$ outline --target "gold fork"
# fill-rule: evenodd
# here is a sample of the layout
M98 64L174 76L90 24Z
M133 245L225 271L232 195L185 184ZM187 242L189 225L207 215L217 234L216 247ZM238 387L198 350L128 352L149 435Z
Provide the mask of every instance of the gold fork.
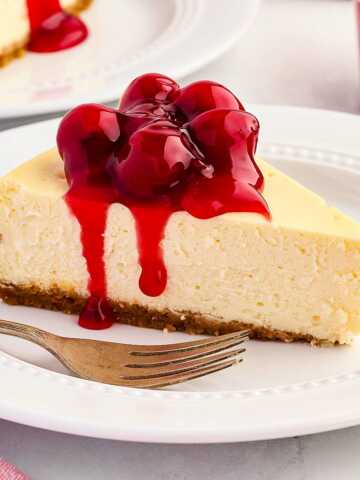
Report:
M248 331L242 331L215 337L194 341L179 343L153 346L124 344L87 339L67 338L53 334L38 328L18 323L0 320L0 334L16 336L40 345L52 354L73 373L82 378L108 384L139 388L157 388L167 386L197 378L228 368L243 360L239 356L246 350L242 345L248 338Z

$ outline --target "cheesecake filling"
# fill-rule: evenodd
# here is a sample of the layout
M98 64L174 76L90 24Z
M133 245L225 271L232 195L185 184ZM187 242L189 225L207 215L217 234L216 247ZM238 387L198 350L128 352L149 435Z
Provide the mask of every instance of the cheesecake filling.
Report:
M57 138L59 152L64 161L65 172L69 187L64 199L80 224L82 247L89 274L88 290L90 297L79 319L81 326L100 330L111 325L113 315L108 301L104 257L104 241L109 205L120 203L129 209L135 221L137 235L138 259L141 269L139 284L141 292L150 297L157 297L166 290L168 275L161 245L167 223L173 213L183 211L198 219L208 219L230 212L258 213L269 221L270 213L262 194L264 178L254 159L259 127L257 119L245 111L241 103L228 89L214 82L197 82L182 88L170 78L157 74L147 74L135 79L125 92L117 110L94 104L83 105L74 109L65 116L60 125Z

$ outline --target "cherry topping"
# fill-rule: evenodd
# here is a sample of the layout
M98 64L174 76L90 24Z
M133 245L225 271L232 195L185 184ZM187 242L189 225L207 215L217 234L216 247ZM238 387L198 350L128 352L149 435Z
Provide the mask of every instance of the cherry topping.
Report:
M225 87L220 84L210 81L198 81L183 88L174 103L175 107L183 114L186 119L190 120L202 113L211 110L219 108L238 110L244 110L243 106L237 98Z
M190 151L188 137L169 121L161 120L152 123L134 133L129 139L130 149L124 157L119 153L119 161L114 168L114 179L120 190L132 195L136 198L150 198L158 194L168 193L170 189L181 181L194 158L194 154Z
M114 153L114 145L120 138L121 129L120 124L120 117L119 113L112 109L96 104L87 104L75 108L68 113L62 121L57 136L57 141L59 152L64 161L65 167L65 174L68 181L69 185L103 184L110 180L108 176L107 167L109 159Z
M260 193L263 186L263 177L254 159L259 125L255 117L246 112L236 97L224 87L213 82L198 82L182 89L170 78L156 74L148 74L135 79L126 90L118 110L94 104L77 107L64 117L60 125L57 138L59 151L64 161L66 177L70 187L65 197L69 207L80 223L83 252L89 272L89 299L80 319L81 325L91 328L104 328L111 323L114 316L107 300L106 276L104 261L104 237L108 207L115 202L121 203L131 210L136 225L139 263L141 267L139 286L143 293L149 296L158 296L166 289L167 275L161 244L168 219L175 211L185 211L198 218L206 219L228 212L256 212L270 219L269 209Z
M202 152L207 162L213 166L216 174L222 172L226 172L237 178L245 177L248 183L252 183L259 189L263 181L262 176L254 161L254 157L256 146L256 141L259 129L259 124L256 118L247 112L236 110L217 109L203 113L192 120L187 126L187 128L193 141Z
M179 86L175 81L168 77L154 73L139 76L132 81L122 96L119 107L123 111L129 111L133 109L138 105L151 104L151 105L169 103L173 102L178 94Z
M186 211L195 217L202 219L208 219L225 213L234 212L248 212L259 213L269 220L270 216L266 202L252 185L243 180L226 175L219 175L211 178L196 178L187 184L186 194L181 197L180 202L180 209Z

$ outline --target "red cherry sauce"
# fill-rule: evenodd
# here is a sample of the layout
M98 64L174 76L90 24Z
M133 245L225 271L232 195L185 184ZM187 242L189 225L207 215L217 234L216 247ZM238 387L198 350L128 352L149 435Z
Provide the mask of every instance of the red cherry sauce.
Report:
M57 139L59 150L64 162L69 188L65 198L70 209L79 221L84 255L89 273L89 299L80 317L80 324L88 328L98 329L109 327L115 318L107 299L106 278L104 259L104 238L108 208L113 203L120 203L129 208L136 222L139 265L141 269L139 287L146 296L159 296L166 289L167 274L161 244L168 219L175 211L185 211L197 218L206 219L228 212L254 212L270 218L268 207L262 196L263 177L254 160L259 126L255 117L245 111L236 97L224 87L213 82L197 82L182 89L170 78L157 74L146 74L134 80L124 94L117 110L94 104L80 106L68 113L61 122Z
M65 12L62 8L59 0L27 0L27 5L30 21L30 41L27 48L31 51L41 53L48 53L67 49L75 46L84 41L88 35L88 29L81 19Z

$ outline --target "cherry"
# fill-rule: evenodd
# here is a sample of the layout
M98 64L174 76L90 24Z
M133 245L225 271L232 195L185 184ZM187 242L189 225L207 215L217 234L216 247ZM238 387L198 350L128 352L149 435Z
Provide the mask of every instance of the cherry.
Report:
M182 88L178 96L174 101L174 105L189 121L203 112L219 108L223 108L235 110L244 110L243 106L233 93L220 84L210 81L199 81Z
M57 141L59 152L64 161L66 177L70 186L84 184L105 183L108 178L106 167L109 157L113 152L115 142L119 140L121 132L118 113L114 110L97 104L87 104L78 107L69 112L62 120L59 127L57 137Z
M253 159L255 152L259 127L257 119L249 113L243 111L235 110L216 109L202 114L193 119L186 127L193 141L201 151L204 157L214 168L214 174L229 172L235 178L246 176L249 183L259 188L262 184L263 178Z
M136 106L140 105L149 104L153 105L173 102L178 94L179 86L174 80L166 76L155 73L151 73L140 76L133 80L125 91L121 99L119 107L121 111L132 111Z
M187 136L178 128L169 121L159 120L148 125L136 131L130 138L129 143L130 147L120 151L118 161L113 167L114 181L120 190L135 197L144 199L164 193L174 186L183 178L186 171L195 157L195 153L191 149Z

